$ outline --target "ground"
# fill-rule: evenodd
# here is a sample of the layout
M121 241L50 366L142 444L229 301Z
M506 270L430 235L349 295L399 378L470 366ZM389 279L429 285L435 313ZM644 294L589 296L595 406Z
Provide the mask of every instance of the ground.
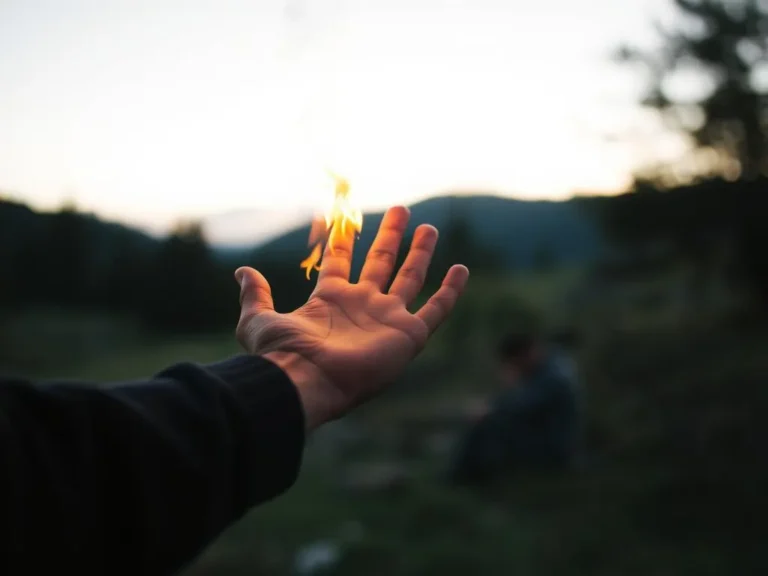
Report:
M626 346L610 331L591 339L581 357L589 406L591 454L585 468L565 477L516 478L478 494L446 487L439 477L462 423L455 409L491 387L489 343L528 309L549 312L545 320L554 327L568 318L560 304L580 277L577 270L548 275L500 280L475 279L461 309L393 390L349 418L323 428L309 440L300 479L288 493L254 511L223 535L185 572L188 576L253 574L430 575L514 573L520 575L702 575L728 573L728 554L707 541L655 535L643 513L656 505L650 499L669 473L655 456L668 437L658 414L671 414L673 424L714 405L713 417L722 416L720 398L689 411L688 383L693 398L702 399L697 387L711 377L713 391L755 360L754 374L768 374L757 342L715 348L727 362L709 354L685 363L687 335L659 334L633 335ZM95 381L140 378L182 359L208 363L239 351L232 333L177 339L147 337L128 324L117 329L96 319L36 311L17 320L19 336L10 343L25 352L25 372L35 376L79 377ZM94 339L74 337L78 330L109 344L95 354L85 354L76 343ZM679 390L685 407L677 409L676 400L649 393L651 383L661 390Z

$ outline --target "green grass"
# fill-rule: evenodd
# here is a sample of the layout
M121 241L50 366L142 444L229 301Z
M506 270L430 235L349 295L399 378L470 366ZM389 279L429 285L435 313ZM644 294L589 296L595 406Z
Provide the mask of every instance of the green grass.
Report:
M234 327L231 333L178 338L166 338L144 334L133 320L94 314L74 313L56 309L37 309L18 313L0 323L0 366L5 364L14 371L36 378L74 378L97 381L123 380L147 377L176 362L189 361L206 363L223 359L242 351L234 337Z
M304 468L296 485L284 495L258 508L230 529L186 571L187 576L256 574L289 575L296 551L315 541L329 539L340 544L343 556L332 575L440 575L513 573L521 576L702 575L727 573L722 551L701 542L662 541L639 527L636 516L667 471L627 464L622 456L636 447L650 445L655 419L635 415L649 402L643 391L625 388L626 377L600 349L585 354L593 424L597 423L608 447L582 474L564 479L524 478L511 481L500 489L473 494L444 487L438 479L445 459L425 453L404 455L397 435L420 434L441 417L446 405L460 403L466 395L486 391L490 386L490 346L497 331L516 326L520 303L555 325L565 296L584 278L580 269L498 279L475 277L453 318L392 390L354 415L354 422L365 434L360 448L332 459L323 455L336 442L318 433L308 444ZM109 327L110 320L40 313L17 324L20 336L15 341L31 348L39 362L34 375L83 378L97 382L145 377L178 361L214 362L240 351L232 334L180 339L147 339L125 324ZM349 464L393 460L408 463L416 478L400 491L355 493L341 489L338 482ZM707 367L707 372L728 383L732 365L765 371L765 362L758 346L747 356L740 344L738 356L720 349L722 376ZM651 364L647 381L683 383L703 379L687 366L678 376ZM71 345L82 333L85 343L93 340L88 334L119 334L87 356L71 355ZM648 367L643 350L626 349L622 366ZM354 539L349 536L350 525L363 528ZM659 406L651 406L649 414L657 414ZM645 345L654 346L652 334Z
M96 381L125 380L146 377L156 373L174 363L188 361L203 363L209 363L224 359L235 354L242 352L233 335L212 335L210 336L172 340L160 340L152 344L136 344L108 353L82 364L66 367L63 375L60 369L55 372L51 371L49 375L73 377Z
M622 505L643 489L647 478L635 473L614 474L595 472L590 476L555 481L539 478L511 482L503 489L478 495L442 486L435 475L427 472L399 491L364 494L344 493L333 485L334 471L317 468L305 470L299 481L288 493L252 512L207 550L184 574L195 576L207 574L290 574L295 552L314 541L330 540L338 545L343 559L331 573L342 576L360 574L449 575L511 573L522 575L554 574L635 575L655 573L682 574L671 567L684 565L688 549L669 549L640 537ZM344 532L352 524L359 529L357 540L347 537Z

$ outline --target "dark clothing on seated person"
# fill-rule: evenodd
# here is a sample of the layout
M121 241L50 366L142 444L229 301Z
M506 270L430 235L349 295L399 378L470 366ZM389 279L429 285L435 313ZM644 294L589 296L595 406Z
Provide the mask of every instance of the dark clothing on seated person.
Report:
M506 471L566 469L572 465L578 449L579 413L579 397L575 375L567 359L552 351L530 374L523 378L519 385L499 393L492 401L489 413L471 427L460 448L452 472L454 481L470 483L487 480Z

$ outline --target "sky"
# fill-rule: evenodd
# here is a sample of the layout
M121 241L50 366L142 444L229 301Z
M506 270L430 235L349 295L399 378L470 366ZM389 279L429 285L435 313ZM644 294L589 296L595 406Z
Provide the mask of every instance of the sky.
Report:
M0 0L0 190L42 209L54 208L71 198L80 208L155 230L164 230L176 219L233 215L247 211L257 221L218 226L217 238L225 241L250 228L280 228L326 205L332 195L329 169L347 177L363 209L378 209L450 190L483 190L525 198L566 198L577 192L612 193L626 186L632 169L650 154L665 154L658 140L619 144L605 135L625 131L649 137L654 123L635 106L643 79L609 62L610 51L623 42L651 43L651 15L663 13L668 0L551 0L544 2L477 0Z

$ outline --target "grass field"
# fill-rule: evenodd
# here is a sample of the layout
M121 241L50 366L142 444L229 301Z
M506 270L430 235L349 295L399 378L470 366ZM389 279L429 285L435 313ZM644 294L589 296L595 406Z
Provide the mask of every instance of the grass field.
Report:
M254 511L220 538L186 572L189 576L257 574L416 575L488 574L549 575L704 575L729 573L728 555L708 541L655 536L637 515L654 504L644 504L668 471L623 456L630 452L655 451L656 411L674 409L643 390L646 383L673 388L712 376L729 383L735 366L743 372L754 359L754 373L767 373L758 346L735 345L719 364L710 355L689 364L669 362L674 337L651 334L625 348L611 341L581 354L592 423L599 428L600 446L584 469L564 478L521 477L478 495L446 487L439 478L447 459L445 447L437 448L431 441L436 432L450 439L462 426L443 417L454 406L491 387L489 344L526 309L539 313L550 326L562 322L562 300L583 279L581 270L566 271L498 280L474 278L457 314L392 391L349 418L320 430L308 442L301 478L288 493ZM177 339L148 338L124 321L116 328L104 319L76 317L38 311L15 321L17 335L9 340L23 355L27 373L41 377L77 377L94 381L121 380L147 376L177 361L212 362L239 352L233 334ZM387 488L349 488L354 469L392 463L408 473L408 480ZM331 569L300 571L295 565L302 552L313 551L334 555ZM89 354L75 344L94 341L98 344Z

